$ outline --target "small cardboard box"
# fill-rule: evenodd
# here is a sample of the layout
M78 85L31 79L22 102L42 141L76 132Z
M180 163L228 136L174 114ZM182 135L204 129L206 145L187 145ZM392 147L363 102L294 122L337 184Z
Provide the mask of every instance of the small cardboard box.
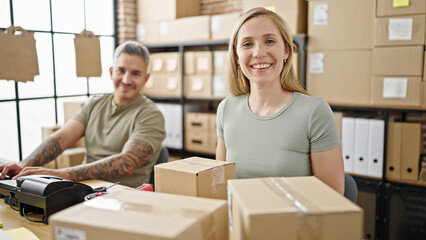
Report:
M159 37L159 32L158 22L152 22L150 23L138 23L136 28L137 36L137 40L145 44L154 44L158 43Z
M398 1L392 0L377 0L377 17L388 16L408 15L415 14L422 14L426 13L426 1L424 0L399 1L401 4L396 6L395 7L394 2L398 2Z
M371 101L373 105L381 105L404 106L414 106L419 107L421 103L421 94L422 90L421 85L422 81L420 77L373 77L372 80Z
M227 162L203 158L197 157L192 157L184 159L157 165L154 167L156 190L158 192L170 193L183 195L222 199L227 199L227 179L235 179L235 167L234 163Z
M424 15L401 16L397 17L391 17L375 18L375 46L390 46L413 45L425 45L426 16Z
M163 0L159 1L145 0L137 0L137 12L138 22L154 22L166 20L176 20L174 19L190 16L194 16L199 15L200 4L200 0Z
M229 196L228 200L229 208L230 240L249 239L265 239L272 240L279 239L294 240L298 239L357 240L362 239L363 227L363 210L359 207L335 191L315 177L290 177L286 178L268 178L236 179L228 181Z
M53 240L68 239L94 239L115 240L119 239L134 240L140 239L161 240L181 240L185 239L202 240L228 240L227 202L223 200L200 198L125 189L108 194L76 205L52 215L49 219L50 232Z
M231 37L234 27L238 21L240 16L240 13L227 13L225 14L220 14L211 16L210 23L211 40L229 40Z
M86 152L85 148L79 147L75 148L71 148L66 150L57 158L56 162L57 168L65 168L80 165L84 160L86 153Z
M190 98L211 98L213 94L212 85L212 75L210 74L198 74L194 75L185 75L184 78L184 96Z
M409 46L387 47L377 47L373 49L373 75L378 76L422 76L423 72L424 60L424 45L419 46Z
M210 40L210 16L208 15L199 15L201 16L196 16L181 18L177 20L178 22L179 33L181 38L181 41L185 42L192 41L203 41Z
M229 61L229 54L227 50L216 50L214 51L213 52L213 73L216 74L223 74L228 73Z

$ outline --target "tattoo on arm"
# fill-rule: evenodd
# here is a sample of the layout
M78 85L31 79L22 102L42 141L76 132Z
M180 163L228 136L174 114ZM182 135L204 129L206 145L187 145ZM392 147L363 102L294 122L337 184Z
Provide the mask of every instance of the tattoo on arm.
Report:
M68 170L68 172L70 175L70 179L77 181L91 179L109 179L114 178L119 176L130 175L138 168L148 160L153 154L153 150L151 146L147 143L143 141L137 140L129 140L125 145L121 153L113 155L108 157L89 164L73 167Z
M24 160L27 164L29 166L41 166L51 161L61 154L63 152L62 151L60 143L59 138L49 138L40 145Z

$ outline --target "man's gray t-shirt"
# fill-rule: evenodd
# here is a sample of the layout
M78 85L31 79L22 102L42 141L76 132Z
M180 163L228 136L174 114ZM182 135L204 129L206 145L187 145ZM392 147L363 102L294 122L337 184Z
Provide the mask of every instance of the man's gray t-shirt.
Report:
M139 140L146 142L153 148L153 154L147 162L137 169L129 176L120 176L114 179L102 179L108 181L115 182L132 187L136 187L149 182L150 174L155 163L159 156L161 149L161 144L165 137L164 120L163 116L153 101L141 95L135 100L127 104L117 106L114 102L113 94L109 94L101 97L96 97L86 103L83 107L73 118L85 125L86 129L85 133L86 151L86 157L85 162L90 163L110 156L121 152L125 143L130 139Z
M226 149L226 160L235 163L237 178L292 176L307 176L312 175L312 171L310 159L310 152L318 152L327 150L339 145L340 141L336 122L330 107L324 100L295 92L289 103L276 113L270 116L258 116L251 111L248 104L248 94L239 96L232 96L225 99L219 104L217 112L217 133L219 138L225 141Z

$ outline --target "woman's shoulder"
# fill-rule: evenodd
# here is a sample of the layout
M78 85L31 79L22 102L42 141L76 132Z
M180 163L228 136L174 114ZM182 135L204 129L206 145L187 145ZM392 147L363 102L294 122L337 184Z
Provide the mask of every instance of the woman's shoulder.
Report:
M319 104L324 104L328 105L326 101L320 97L315 97L305 94L297 92L295 92L296 101L297 101L304 104L308 104L312 106L315 106Z

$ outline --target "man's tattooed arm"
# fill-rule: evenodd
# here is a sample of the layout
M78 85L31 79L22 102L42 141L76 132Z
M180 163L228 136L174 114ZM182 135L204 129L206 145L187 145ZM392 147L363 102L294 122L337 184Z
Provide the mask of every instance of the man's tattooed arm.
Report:
M26 166L42 166L47 163L53 160L62 153L63 150L61 149L60 140L61 139L57 138L50 137L36 148L25 160L23 160L26 164Z
M69 175L70 180L78 181L90 179L109 179L117 177L117 176L130 175L153 155L153 148L146 142L139 140L128 140L124 146L122 152L89 164L81 165L69 168L66 171Z

